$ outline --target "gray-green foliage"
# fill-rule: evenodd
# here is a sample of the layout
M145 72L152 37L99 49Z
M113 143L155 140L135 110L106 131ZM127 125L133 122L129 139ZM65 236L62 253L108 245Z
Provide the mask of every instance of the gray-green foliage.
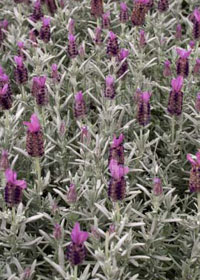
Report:
M13 212L5 205L3 194L5 179L1 172L0 213L0 279L18 280L26 279L49 280L74 279L74 272L65 257L66 247L70 241L70 233L76 221L80 222L82 229L92 233L86 244L88 252L86 260L78 269L79 280L129 280L161 280L174 279L179 280L200 279L199 263L200 259L199 224L196 208L196 195L189 193L188 186L190 166L186 159L187 153L195 154L200 144L199 136L200 128L199 116L194 107L196 95L199 89L199 77L193 77L192 69L199 54L198 42L190 55L190 73L188 78L184 80L184 93L183 114L178 118L172 118L166 111L172 78L176 77L176 47L189 48L189 43L192 38L192 24L188 18L199 1L186 0L170 1L170 9L165 13L158 13L156 6L146 17L145 29L147 41L145 48L139 46L139 35L140 27L133 27L131 21L123 28L119 21L119 3L115 1L105 1L105 11L111 11L111 28L117 35L121 48L127 48L130 53L128 57L129 70L125 78L116 79L116 98L112 101L105 100L103 93L106 75L112 74L116 78L117 64L106 55L106 44L109 30L103 30L103 43L100 47L94 45L94 32L97 22L90 14L90 0L67 1L64 10L59 9L51 20L51 42L46 44L38 39L38 47L32 46L28 36L30 21L28 17L32 11L31 6L21 4L17 5L12 0L0 2L0 20L7 18L10 24L0 55L0 63L10 77L14 99L13 106L6 117L5 111L0 112L0 148L8 150L11 167L18 172L18 178L27 180L28 186L23 193L23 202ZM126 178L127 184L127 196L118 206L109 200L107 193L109 179L108 162L108 150L114 134L118 135L125 134L125 165L129 166L130 171ZM34 110L40 117L45 138L45 155L41 160L42 177L41 182L43 196L37 194L37 177L33 159L28 156L25 149L26 131L22 121L28 121ZM136 103L133 97L137 88L151 92L151 123L143 128L138 125L136 118ZM13 57L17 54L17 43L20 39L25 42L27 59L25 63L29 73L29 81L22 90L15 82L13 73L14 65ZM48 105L42 110L37 107L31 92L31 79L37 75L46 75L50 101ZM85 46L85 55L71 60L67 53L68 36L67 25L70 17L75 20L76 41L79 47L83 42ZM81 121L76 120L73 113L74 101L74 93L82 90L88 109L87 117ZM162 179L164 193L157 202L152 193L153 179L156 175ZM78 196L76 204L71 204L66 200L70 182L76 185ZM52 63L58 63L61 80L56 86L51 79L51 67ZM163 76L163 66L166 59L171 60L173 77L167 78ZM82 125L87 125L91 140L85 143L80 142ZM53 231L55 223L61 224L62 234L60 240L54 240ZM181 41L175 38L176 23L182 23L183 33ZM66 130L64 134L60 133L60 122L64 122ZM133 5L131 0L126 0L130 14ZM114 224L116 230L109 235L109 227ZM38 22L34 26L39 29L42 22Z

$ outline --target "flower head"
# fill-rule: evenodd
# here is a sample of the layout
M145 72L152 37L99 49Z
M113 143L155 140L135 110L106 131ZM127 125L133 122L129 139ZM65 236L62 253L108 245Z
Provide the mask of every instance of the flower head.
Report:
M50 24L51 19L46 17L44 17L42 18L43 26L49 26Z
M121 165L118 164L116 160L112 159L111 160L109 165L110 173L111 171L111 175L114 179L118 180L123 177L129 172L129 168L125 166Z
M127 58L129 54L129 50L128 50L124 48L123 47L120 51L119 56L120 61L121 61L126 58Z
M7 183L10 183L16 186L18 186L22 189L25 189L27 186L26 182L23 180L17 180L17 173L15 172L11 169L7 169L5 172L5 176L6 176Z
M79 91L75 96L75 101L78 102L82 102L83 100L83 96L82 91Z
M0 88L0 97L2 94L2 96L6 94L8 90L8 84L5 84L1 90Z
M149 102L151 95L151 93L149 92L142 92L141 97L144 102L147 103Z
M155 177L153 181L154 182L153 191L154 195L157 196L161 195L163 192L162 183L160 178L156 177Z
M89 236L88 232L81 231L80 228L80 224L77 222L72 230L71 234L71 238L74 243L78 245L80 245L84 243L87 239Z
M32 114L31 118L31 122L30 123L28 122L23 122L23 124L27 126L29 131L32 132L38 132L40 129L40 123L38 118L36 114Z
M112 148L116 148L117 147L121 144L122 144L124 139L124 135L122 134L121 133L118 139L115 134L114 136L112 146Z
M17 46L22 49L23 47L24 49L24 42L20 41L17 43Z
M127 11L127 4L123 2L121 2L120 5L120 9L125 12Z
M106 77L106 85L107 87L111 87L112 86L114 82L114 78L110 75Z
M23 65L23 58L19 56L16 56L15 55L14 60L17 65L17 66L22 67Z
M181 76L176 77L178 78L172 79L172 80L171 84L172 88L175 92L177 92L181 91L183 84L183 77Z
M68 38L70 42L75 42L75 36L73 34L69 34Z
M58 65L56 64L52 64L51 69L54 73L55 72L58 70Z
M197 22L200 22L200 13L199 9L196 8L193 13L195 18Z
M117 36L116 35L116 34L111 31L109 33L109 37L111 40L115 40Z
M178 53L180 57L183 58L188 58L192 51L192 50L187 51L187 50L179 48L176 48L177 55Z

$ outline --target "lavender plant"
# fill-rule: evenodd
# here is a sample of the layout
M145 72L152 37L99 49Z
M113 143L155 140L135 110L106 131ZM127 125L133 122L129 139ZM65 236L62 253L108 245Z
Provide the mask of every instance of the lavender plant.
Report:
M173 279L177 280L200 279L199 225L200 221L199 174L199 135L200 131L199 62L200 13L199 2L195 0L162 1L158 0L128 0L121 2L113 0L8 0L0 2L0 218L0 279L5 280L102 280L164 280Z

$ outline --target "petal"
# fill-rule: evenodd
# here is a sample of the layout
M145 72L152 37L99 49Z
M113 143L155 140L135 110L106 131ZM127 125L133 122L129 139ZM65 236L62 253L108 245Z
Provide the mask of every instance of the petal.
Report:
M192 158L190 154L187 154L187 159L192 165L196 165L196 161Z
M71 234L71 238L74 243L78 244L79 242L80 227L80 224L77 222L72 230Z

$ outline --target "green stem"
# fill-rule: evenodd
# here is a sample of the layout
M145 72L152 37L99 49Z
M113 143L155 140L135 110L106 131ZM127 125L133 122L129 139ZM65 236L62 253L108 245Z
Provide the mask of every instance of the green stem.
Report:
M41 172L40 161L39 157L36 157L35 160L35 168L38 179L37 185L38 187L38 194L40 195L42 194L41 185Z
M197 197L198 211L198 215L200 215L200 192L197 192Z
M15 208L16 207L12 206L12 225L15 225Z
M172 136L172 145L174 143L175 139L175 116L172 116L171 128Z
M119 203L117 202L115 203L116 217L116 222L119 223L120 221L120 210Z
M106 232L105 246L105 253L107 260L109 256L109 232Z
M74 268L74 280L77 280L78 278L77 279L78 275L78 268L77 264Z

